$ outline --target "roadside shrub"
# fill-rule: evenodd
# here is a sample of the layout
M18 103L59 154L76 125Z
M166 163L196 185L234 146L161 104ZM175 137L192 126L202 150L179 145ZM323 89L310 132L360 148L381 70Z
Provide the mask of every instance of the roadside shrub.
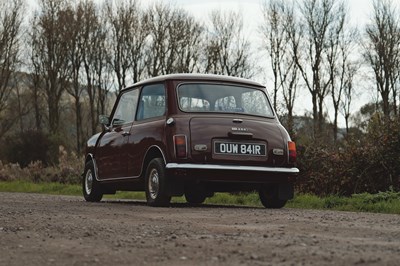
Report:
M67 183L72 184L76 184L80 183L81 175L83 171L83 165L84 159L80 156L73 152L68 153L63 146L59 146L59 153L58 160L59 162L56 169L55 179L53 182Z
M46 166L55 163L57 157L57 153L54 153L54 147L57 146L56 140L49 135L45 133L40 131L31 130L29 131L21 132L11 136L7 137L4 146L4 152L5 160L11 163L18 163L22 167L27 167L31 162L40 161Z
M23 171L19 165L20 164L14 164L8 163L10 164L3 164L1 161L0 164L0 181L6 181L25 180L29 180L27 177L26 173Z
M387 191L392 188L396 191L400 191L400 125L399 121L383 123L378 120L374 120L369 123L367 131L364 135L353 137L349 137L343 141L336 147L330 147L318 144L311 144L306 147L299 147L298 158L298 165L301 171L300 177L297 186L298 190L303 193L311 193L322 196L331 195L340 195L349 196L353 194L366 192L371 193L377 193L380 191Z
M66 184L80 184L81 173L83 170L83 159L74 153L68 153L63 146L59 146L58 156L55 158L60 162L56 165L51 165L47 166L40 161L36 161L29 163L26 167L22 167L17 163L2 163L0 160L0 181L13 181L17 180L24 181L28 181L36 183L47 182L54 182Z

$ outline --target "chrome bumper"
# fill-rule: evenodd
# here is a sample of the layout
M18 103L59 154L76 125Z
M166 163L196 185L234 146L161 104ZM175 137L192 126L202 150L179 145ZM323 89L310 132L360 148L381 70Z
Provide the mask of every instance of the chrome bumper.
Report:
M183 169L206 170L223 170L246 171L255 171L259 172L280 173L295 174L299 173L299 169L297 168L270 167L247 166L227 165L202 164L192 164L186 163L188 164L182 163L184 164L172 163L168 163L166 166L167 169Z

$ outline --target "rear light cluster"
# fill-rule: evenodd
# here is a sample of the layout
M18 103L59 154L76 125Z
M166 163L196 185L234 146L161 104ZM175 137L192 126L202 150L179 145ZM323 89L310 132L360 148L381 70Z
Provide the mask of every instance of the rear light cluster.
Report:
M294 163L296 162L296 158L297 154L296 153L296 147L295 142L289 141L288 142L289 159L289 163Z
M187 140L186 135L175 135L173 138L174 142L176 157L182 159L187 158Z

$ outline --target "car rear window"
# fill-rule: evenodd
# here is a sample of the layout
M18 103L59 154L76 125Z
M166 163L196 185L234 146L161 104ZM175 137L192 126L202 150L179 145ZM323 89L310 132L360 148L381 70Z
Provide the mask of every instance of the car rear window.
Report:
M199 84L192 83L188 84L181 84L178 88L178 96L180 109L185 112L209 112L232 113L238 113L269 117L275 116L268 99L266 95L263 91L247 87L230 85L212 84Z

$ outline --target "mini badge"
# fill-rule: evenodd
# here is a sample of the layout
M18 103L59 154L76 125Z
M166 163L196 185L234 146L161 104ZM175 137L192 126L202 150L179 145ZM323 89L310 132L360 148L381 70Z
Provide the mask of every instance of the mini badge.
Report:
M199 144L194 146L194 150L199 151L207 151L207 145L203 144Z
M283 149L273 149L273 154L279 156L285 155L284 154L284 153Z

